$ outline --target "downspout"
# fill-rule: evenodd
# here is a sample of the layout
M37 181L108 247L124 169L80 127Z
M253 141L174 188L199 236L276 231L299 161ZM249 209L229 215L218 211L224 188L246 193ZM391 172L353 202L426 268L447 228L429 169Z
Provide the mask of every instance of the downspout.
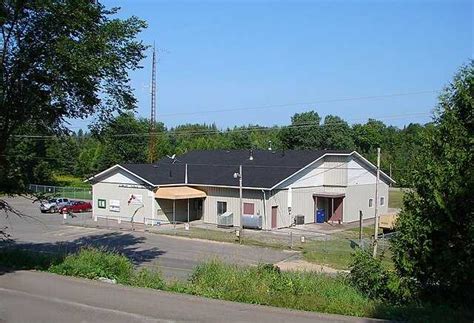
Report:
M265 228L267 224L266 221L266 197L265 190L263 189L261 190L263 194L263 222L265 224ZM263 228L263 224L262 225L262 230Z

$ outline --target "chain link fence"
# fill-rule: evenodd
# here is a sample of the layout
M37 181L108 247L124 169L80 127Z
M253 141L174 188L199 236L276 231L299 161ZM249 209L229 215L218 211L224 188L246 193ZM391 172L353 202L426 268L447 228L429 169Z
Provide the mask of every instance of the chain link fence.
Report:
M38 193L53 197L63 197L72 199L91 200L92 198L92 192L91 188L70 187L50 186L46 185L30 184L29 186L29 190L34 193Z
M237 227L220 227L216 225L200 221L168 223L159 223L155 220L145 219L141 222L134 222L131 217L109 216L99 216L95 220L90 213L63 215L63 224L100 228L117 231L126 231L145 232L199 239L248 245L288 250L301 251L302 258L310 262L324 265L339 270L347 270L352 260L352 256L356 250L361 249L371 252L374 244L373 235L365 233L360 240L358 230L345 230L329 234L324 232L319 232L315 230L308 230L301 226L270 231L247 229L241 230ZM390 255L390 235L379 235L378 244L378 255L389 261Z

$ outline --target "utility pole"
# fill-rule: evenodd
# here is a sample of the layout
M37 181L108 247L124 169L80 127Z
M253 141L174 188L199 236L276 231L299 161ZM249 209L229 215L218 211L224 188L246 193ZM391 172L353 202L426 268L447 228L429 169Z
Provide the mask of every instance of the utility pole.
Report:
M377 148L377 168L375 192L375 221L374 236L373 257L375 258L377 253L378 235L379 220L378 213L378 190L380 175L380 148Z
M239 242L243 241L242 240L243 230L243 208L242 197L243 193L242 186L242 165L239 165L239 171L238 173L234 173L234 178L239 178L239 204L240 208L239 221Z
M151 109L150 116L149 135L148 158L148 163L153 163L156 156L156 131L155 127L156 123L156 54L155 45L153 45L152 68L151 92Z

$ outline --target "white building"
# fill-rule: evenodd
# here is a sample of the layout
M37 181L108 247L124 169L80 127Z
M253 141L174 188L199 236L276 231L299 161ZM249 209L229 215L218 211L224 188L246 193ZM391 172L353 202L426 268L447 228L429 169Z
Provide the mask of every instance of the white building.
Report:
M229 218L234 226L240 226L239 179L234 176L242 165L243 209L244 218L251 218L261 220L261 228L265 230L287 227L295 221L299 223L312 223L317 221L317 210L324 221L341 222L351 222L359 220L359 212L362 211L364 219L374 217L376 172L376 167L355 151L300 151L232 150L214 150L210 151L192 151L173 159L165 158L154 164L132 164L116 165L89 179L93 186L93 217L119 218L147 224L185 222L200 219L207 223L217 224L222 222L222 214L234 214ZM389 184L395 182L381 171L378 189L380 214L387 212Z

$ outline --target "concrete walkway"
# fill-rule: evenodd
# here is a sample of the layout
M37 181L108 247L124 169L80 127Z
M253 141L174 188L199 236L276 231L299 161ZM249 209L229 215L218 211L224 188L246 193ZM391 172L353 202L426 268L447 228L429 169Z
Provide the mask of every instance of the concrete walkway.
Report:
M127 322L266 322L272 323L285 322L376 322L380 320L290 310L286 309L216 300L181 294L172 293L148 289L134 288L37 272L19 271L0 274L0 322L14 323L19 322L31 322L44 323L66 322L70 323L81 322L112 322L116 323Z
M295 259L290 258L277 263L274 265L279 268L283 271L293 271L310 272L314 272L327 274L331 275L346 274L350 272L347 270L340 270L336 269L326 266L314 263L311 263L302 259L297 258Z

